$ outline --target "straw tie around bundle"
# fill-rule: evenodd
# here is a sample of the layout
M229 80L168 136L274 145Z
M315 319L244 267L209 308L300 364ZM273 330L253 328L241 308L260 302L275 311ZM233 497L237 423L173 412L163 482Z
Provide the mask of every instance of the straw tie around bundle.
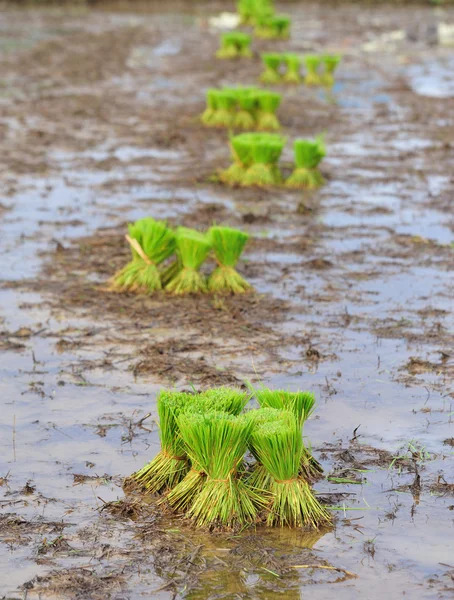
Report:
M112 290L121 291L131 291L139 293L151 293L162 288L158 265L174 253L175 247L175 235L167 226L165 222L159 221L147 217L128 225L128 234L126 238L131 247L132 253L132 261L112 277L110 286Z
M185 412L192 413L205 414L211 412L225 412L234 415L238 415L250 399L250 395L240 390L222 387L212 389L200 394L196 395L193 402L188 406ZM191 506L194 500L200 492L203 487L206 477L202 464L198 463L196 458L193 454L190 470L181 482L176 485L168 494L165 500L173 510L187 512Z
M196 231L183 228L177 232L177 248L179 260L181 261L181 267L171 280L166 285L166 291L175 295L182 295L196 293L203 293L207 291L207 286L205 278L199 271L201 266L207 257L211 247L207 236Z
M249 238L248 234L232 228L215 226L208 230L216 260L218 265L209 278L208 283L209 290L216 293L225 293L240 294L251 290L251 285L234 269Z
M296 140L294 143L295 168L290 177L286 180L285 185L289 187L299 188L314 189L324 184L324 178L317 167L326 155L326 149L323 136L319 136L313 140Z
M161 449L155 457L141 469L133 474L130 479L143 488L149 494L160 493L174 486L185 477L189 469L188 459L184 444L179 434L176 417L185 406L192 401L192 395L180 392L161 391L157 401L157 407L159 419Z
M280 421L263 423L253 429L250 443L254 454L267 470L271 477L270 489L271 493L271 500L268 507L267 524L271 526L277 524L293 527L310 526L316 528L331 522L331 518L327 510L318 502L306 481L299 476L300 461L302 449L302 442L301 433L297 420L292 423Z
M234 416L221 412L211 412L207 414L181 414L178 419L180 431L192 463L200 467L206 475L200 492L194 499L187 513L198 526L214 526L231 527L237 525L242 526L252 523L257 517L258 508L264 504L263 495L252 489L241 479L237 477L238 470L241 466L252 427L251 421L243 416Z

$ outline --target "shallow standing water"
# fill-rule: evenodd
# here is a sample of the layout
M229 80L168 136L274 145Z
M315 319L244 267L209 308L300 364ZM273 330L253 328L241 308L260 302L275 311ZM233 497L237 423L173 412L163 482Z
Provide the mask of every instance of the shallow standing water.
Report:
M0 432L0 592L7 598L289 598L337 596L447 598L453 594L454 467L453 349L453 101L452 51L414 33L418 23L453 23L452 9L324 7L310 4L285 6L295 21L290 42L254 42L254 50L337 51L345 55L332 96L302 87L286 89L279 115L289 141L283 160L290 163L293 138L327 132L328 155L323 168L328 183L317 193L227 189L209 180L212 173L230 164L226 132L202 129L197 122L208 86L254 83L261 70L260 58L233 64L214 60L219 34L206 19L226 7L197 5L189 12L180 5L143 13L52 9L2 12L0 32L0 185L2 281L0 292L1 407ZM252 377L274 386L314 389L319 408L305 430L328 477L315 488L338 509L335 529L323 533L252 530L238 535L196 533L181 523L160 520L154 510L115 514L108 502L123 498L120 481L158 451L155 398L160 386L196 387L239 382ZM116 297L104 291L103 284L128 256L122 239L125 222L148 215L203 229L215 221L246 229L253 237L241 269L258 291L257 300L183 301ZM407 34L387 46L379 41L397 28Z

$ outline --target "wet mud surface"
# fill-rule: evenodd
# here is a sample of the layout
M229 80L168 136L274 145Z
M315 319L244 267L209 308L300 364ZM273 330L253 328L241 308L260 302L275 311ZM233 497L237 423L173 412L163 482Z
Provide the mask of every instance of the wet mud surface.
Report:
M208 17L225 7L169 5L165 11L6 10L0 21L0 229L2 269L0 289L1 412L0 427L0 596L8 599L267 598L385 597L451 598L454 590L454 321L453 317L454 223L453 213L454 109L453 50L434 44L427 26L454 22L454 9L343 6L332 8L308 4L285 7L296 21L290 42L254 42L254 50L335 51L345 55L332 95L306 88L285 88L279 116L288 140L283 169L290 170L292 139L326 131L328 156L322 167L328 184L317 192L224 188L212 176L230 163L226 132L203 129L198 122L207 86L254 83L262 69L259 59L232 63L213 59L220 33L209 26ZM160 386L195 387L241 383L246 379L317 392L318 410L305 429L327 476L314 487L337 514L334 530L315 532L268 530L209 534L197 531L122 492L121 479L150 459L159 448L155 398ZM239 268L257 291L243 297L168 298L113 294L107 290L109 278L128 258L124 224L147 215L203 229L215 222L242 228L253 236ZM398 29L406 34L391 41L385 36Z

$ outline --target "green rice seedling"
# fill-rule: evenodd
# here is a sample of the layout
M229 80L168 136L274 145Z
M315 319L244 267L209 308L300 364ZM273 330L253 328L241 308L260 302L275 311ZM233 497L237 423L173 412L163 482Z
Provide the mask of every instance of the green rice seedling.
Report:
M313 140L309 140L299 139L294 142L295 168L293 172L285 183L286 187L309 189L314 189L320 187L324 182L324 178L317 167L326 155L326 147L324 141L323 136L319 136Z
M208 89L206 95L206 101L207 105L205 110L201 116L202 123L208 126L212 125L212 120L215 115L218 108L217 101L217 95L220 90L214 89Z
M188 393L169 391L161 391L157 400L157 407L159 419L161 450L152 460L141 469L132 475L131 479L149 494L160 493L173 487L186 476L189 470L189 463L184 444L180 436L176 419L180 411L192 401L192 396Z
M264 90L258 94L259 111L257 118L257 128L262 131L274 131L280 129L280 124L276 114L276 112L281 102L281 95L277 93Z
M233 159L233 164L227 169L219 174L221 181L229 185L241 184L247 169L252 163L252 153L253 137L257 134L244 133L230 138L230 147Z
M185 412L196 413L203 415L213 411L218 412L225 412L233 415L237 415L241 413L250 398L250 394L234 388L221 387L219 388L213 388L197 395L192 403L188 404ZM206 475L201 464L196 462L195 457L191 464L191 468L183 480L176 485L167 495L166 501L174 510L186 512L192 505L195 498L202 489L205 483Z
M254 391L255 396L261 407L270 407L275 409L291 411L295 416L302 432L304 424L313 412L315 405L315 396L312 392L302 391L293 392L282 390L273 390L266 388L262 388ZM303 448L301 456L301 463L300 474L307 478L317 478L323 471L321 465L313 456L309 448L306 447L303 441Z
M183 228L177 232L177 249L181 262L181 268L171 280L166 285L165 290L174 295L182 295L207 292L207 286L205 278L200 272L199 269L207 257L211 248L209 240L207 236L196 231Z
M156 221L151 218L147 217L128 225L128 234L126 238L131 247L132 253L132 261L114 275L111 281L111 289L118 291L129 291L149 294L162 289L162 285L158 265L174 253L176 241L174 233L169 229L164 221Z
M238 93L238 101L239 109L234 118L233 125L235 129L251 130L255 129L256 124L255 119L255 114L257 98L257 91L249 88Z
M226 89L221 89L215 94L216 110L210 119L209 125L215 127L222 127L229 128L233 126L237 101L237 95L234 90Z
M252 53L250 49L251 40L251 36L242 32L228 32L221 35L221 48L216 52L216 57L222 59L228 59L242 57L251 57Z
M249 411L247 415L253 422L253 428L257 427L262 424L282 421L291 423L295 420L295 416L291 411L268 407ZM251 471L247 478L247 482L252 488L264 490L266 491L270 489L271 479L271 475L264 465L260 461L254 450L254 448L250 443L249 448L256 462L253 466Z
M277 164L287 139L275 134L258 134L248 134L252 137L250 141L251 145L252 165L247 169L242 181L242 185L247 186L255 185L264 187L280 183L280 173Z
M206 414L194 413L180 414L178 418L179 428L192 464L196 464L206 475L202 487L192 503L187 513L197 526L219 526L223 527L244 526L254 522L258 513L258 508L264 504L263 494L249 487L238 475L248 443L253 424L245 415L234 416L224 412L213 411Z
M287 69L286 72L283 76L283 81L290 84L300 84L302 80L300 72L301 69L302 59L299 55L295 54L288 53L284 55L284 60Z
M279 421L263 423L254 428L251 435L250 444L254 454L267 470L271 477L270 489L271 493L271 500L268 507L267 525L271 526L276 525L295 527L309 526L315 528L329 524L331 520L330 513L318 502L309 485L299 474L301 456L303 444L299 425L296 418L293 423Z
M241 18L241 22L244 24L255 25L259 18L270 17L274 14L274 6L272 0L239 0L237 7L237 11Z
M249 235L241 231L227 227L214 226L209 229L209 234L216 261L218 265L208 279L208 287L211 292L220 293L242 294L251 290L251 285L236 271L235 267L240 257L249 238Z
M285 15L278 15L274 16L265 16L258 18L254 33L256 37L268 39L288 39L290 35L291 18Z
M321 57L325 68L324 72L321 76L321 82L324 86L329 88L333 86L335 82L334 73L339 64L341 60L341 55L325 55Z
M261 55L262 60L265 66L265 71L261 74L260 79L263 83L268 84L277 84L281 82L281 76L279 72L279 68L281 64L282 60L282 54L276 53L267 53Z
M307 55L303 58L306 69L306 73L304 83L309 86L317 86L322 84L322 78L319 71L322 61L322 57L317 55Z

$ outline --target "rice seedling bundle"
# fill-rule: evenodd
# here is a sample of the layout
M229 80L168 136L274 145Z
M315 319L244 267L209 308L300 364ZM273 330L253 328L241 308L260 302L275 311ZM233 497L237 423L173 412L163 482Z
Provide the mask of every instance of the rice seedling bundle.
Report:
M221 387L208 390L195 396L193 401L186 406L186 412L191 413L206 414L210 412L223 412L235 415L240 414L249 400L251 395L240 390L229 388ZM203 487L206 477L202 464L198 463L196 457L193 456L190 469L182 481L179 482L166 496L165 501L175 510L179 512L186 512L192 505L194 499Z
M158 265L174 253L176 241L174 233L169 229L164 221L156 221L151 218L147 217L128 225L128 234L126 238L131 247L133 260L112 277L110 288L121 292L128 291L147 294L162 289L162 285Z
M321 80L322 84L326 87L331 87L335 84L334 73L338 66L341 60L341 55L322 55L322 61L324 65L324 71L321 76Z
M232 185L241 184L247 169L252 163L252 158L253 134L246 134L248 133L230 137L230 147L233 160L233 164L226 170L220 173L220 179L225 183Z
M211 249L210 241L206 235L190 229L183 228L177 232L177 249L181 267L166 285L166 291L175 295L182 295L202 293L207 292L207 284L204 276L199 270L201 266L206 259Z
M216 108L209 120L209 125L215 127L223 127L230 128L233 124L237 102L236 91L226 88L221 90L217 90L214 95Z
M315 394L303 391L291 392L283 390L271 390L263 387L263 389L255 390L254 394L261 407L266 407L279 410L290 411L295 417L300 429L302 435L304 424L313 412L315 405ZM303 440L300 467L300 474L308 478L315 478L319 476L322 471L321 466L312 455L311 451L305 445Z
M209 234L216 261L218 265L208 279L208 287L211 292L218 293L227 293L240 294L251 290L251 285L236 271L235 267L240 257L249 238L248 234L242 232L238 230L227 227L214 226L209 230Z
M245 130L254 130L256 127L256 118L255 118L257 106L257 90L253 88L249 88L251 89L239 90L237 94L238 102L238 111L234 117L233 128Z
M283 55L278 53L268 53L260 55L265 66L265 71L261 74L260 79L263 83L268 84L278 84L281 80L281 76L279 72L279 68L282 61Z
M295 168L293 172L285 183L286 186L294 188L314 189L324 184L324 178L317 167L326 155L326 147L324 141L323 136L319 136L313 140L309 140L299 139L294 142Z
M277 93L268 91L261 91L258 95L259 110L257 120L257 129L264 131L274 131L279 129L280 125L276 113L281 101L281 95Z
M241 22L244 24L255 25L258 19L266 17L270 17L274 15L274 6L272 0L239 0L237 6L237 11L241 18Z
M254 33L257 37L268 39L288 39L290 34L291 18L285 15L276 15L274 16L264 16L257 19L256 25Z
M201 120L204 124L209 126L217 110L218 105L217 104L217 93L220 91L216 89L208 89L206 95L206 101L207 105L205 110L201 116Z
M302 59L299 55L295 54L288 53L284 55L284 61L286 65L286 71L283 77L283 82L291 84L298 84L302 81L300 73L302 61Z
M322 77L319 71L320 67L322 63L322 57L317 55L307 55L303 58L306 69L306 73L304 83L309 86L317 86L322 84Z
M271 499L268 508L267 524L271 526L276 525L295 527L310 526L315 528L331 522L330 514L316 499L307 481L302 478L299 474L302 449L302 440L300 428L296 418L293 423L278 421L261 423L252 430L250 444L254 454L269 473L271 477L270 489Z
M250 524L256 520L259 507L264 505L263 495L246 484L245 480L238 476L241 468L253 425L252 421L244 415L234 416L224 412L214 411L206 414L194 413L179 414L178 423L191 462L197 465L206 475L199 493L194 498L187 513L197 526L222 526L227 527Z
M167 489L170 489L183 479L189 470L189 463L184 444L179 433L176 418L180 411L192 401L192 395L183 392L161 391L157 400L157 407L159 419L161 449L157 455L141 469L132 475L131 479L150 494L161 493Z
M255 185L263 187L279 184L281 180L281 175L278 166L278 162L287 139L275 134L248 134L254 136L251 140L251 149L252 163L246 171L243 177L241 184L245 186L251 186Z
M247 58L252 56L252 53L250 49L251 40L251 36L245 33L239 32L229 32L221 35L221 48L216 52L216 57L222 59L229 59L242 57Z

